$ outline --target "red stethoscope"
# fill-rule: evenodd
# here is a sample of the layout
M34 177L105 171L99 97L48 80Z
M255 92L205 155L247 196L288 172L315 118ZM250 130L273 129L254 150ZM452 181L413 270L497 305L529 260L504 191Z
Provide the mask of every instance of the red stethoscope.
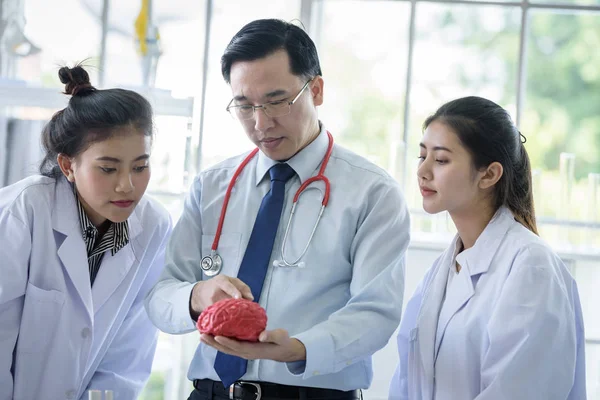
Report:
M281 247L281 260L275 260L272 265L282 267L303 267L304 263L300 261L307 251L312 240L325 208L328 202L330 193L330 183L324 173L332 153L334 143L333 136L327 131L328 138L329 142L327 151L322 161L320 169L317 175L306 180L297 190L293 199L293 204ZM323 198L321 208L308 241L300 256L293 262L288 262L285 257L285 252L286 244L299 198L304 191L310 184L317 181L322 181L325 185L325 194ZM230 196L237 179L251 159L258 153L258 147L248 155L238 167L233 176L226 191L224 202L221 211L218 225L214 240L211 249L211 254L203 257L201 261L201 267L204 273L208 276L212 276L216 275L221 271L223 264L222 258L217 252L219 242Z

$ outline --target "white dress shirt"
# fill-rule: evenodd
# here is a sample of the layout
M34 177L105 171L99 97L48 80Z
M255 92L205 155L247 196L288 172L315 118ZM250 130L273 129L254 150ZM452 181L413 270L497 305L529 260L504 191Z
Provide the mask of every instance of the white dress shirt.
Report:
M305 268L275 268L272 261L281 259L281 243L289 217L294 195L302 182L317 174L329 144L327 135L323 127L320 136L287 162L297 174L287 182L284 208L259 302L267 311L268 329L283 328L306 345L307 361L286 364L269 360L250 361L244 379L292 385L349 390L368 387L372 379L371 355L385 345L399 323L403 300L405 254L409 240L409 215L398 184L385 171L336 144L325 173L331 184L330 200L303 261ZM201 257L210 254L227 186L245 154L225 161L203 172L196 178L167 250L166 270L146 300L150 319L162 330L171 333L186 333L196 329L189 312L190 293L196 281L209 279L200 268ZM238 179L231 196L218 249L224 263L222 274L236 277L262 200L270 187L267 170L276 163L259 152L246 167ZM313 228L324 194L324 185L316 182L301 196L286 248L286 258L293 261L302 252ZM213 367L216 349L200 343L188 372L189 379L219 379Z

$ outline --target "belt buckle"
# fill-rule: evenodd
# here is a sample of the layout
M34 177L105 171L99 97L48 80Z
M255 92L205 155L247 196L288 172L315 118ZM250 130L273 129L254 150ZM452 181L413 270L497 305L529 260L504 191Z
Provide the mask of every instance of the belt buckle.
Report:
M236 385L239 385L243 387L245 385L254 387L256 391L255 396L256 396L255 400L261 400L262 396L262 392L261 387L258 383L242 381L238 381L229 386L229 399L233 400L237 400L234 394L234 390Z

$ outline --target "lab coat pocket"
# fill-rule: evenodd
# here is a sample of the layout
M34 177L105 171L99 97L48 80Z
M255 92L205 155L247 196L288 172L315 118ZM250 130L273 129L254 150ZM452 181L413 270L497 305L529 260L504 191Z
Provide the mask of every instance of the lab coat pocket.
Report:
M23 311L19 333L17 348L19 352L41 352L46 348L55 334L56 329L60 319L61 313L65 300L65 294L56 290L46 290L38 287L29 282L26 290Z
M229 276L236 277L239 269L239 265L241 262L241 233L222 233L218 244L217 253L222 259L222 270L218 273ZM211 249L215 236L216 235L202 235L202 257L209 256L211 253ZM203 271L203 280L210 279Z

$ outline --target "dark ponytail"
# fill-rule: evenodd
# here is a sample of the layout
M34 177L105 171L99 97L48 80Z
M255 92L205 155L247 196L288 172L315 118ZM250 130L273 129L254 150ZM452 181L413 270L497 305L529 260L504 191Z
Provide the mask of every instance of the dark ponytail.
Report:
M508 192L506 196L505 204L513 213L518 222L519 222L533 232L538 234L536 222L533 195L533 187L530 160L524 145L521 143L519 147L520 157L521 162L515 169L511 185L508 185Z
M92 86L87 72L82 66L78 65L73 68L61 67L58 73L60 81L65 85L65 94L72 96L66 108L55 113L42 132L42 144L45 151L45 156L38 169L42 175L55 178L60 177L62 173L57 163L57 158L60 153L70 157L75 157L82 152L93 143L109 139L119 127L131 126L141 134L151 136L153 132L153 115L151 105L144 97L133 91L120 89L99 90Z
M445 104L437 110L435 114L427 118L423 126L425 130L433 121L438 121L448 126L458 137L462 143L472 156L475 169L485 168L493 162L499 162L503 167L503 175L495 186L495 209L505 206L511 210L517 221L537 235L537 230L533 200L531 167L529 157L523 144L525 139L518 130L507 111L495 103L483 98L472 96L451 101Z

